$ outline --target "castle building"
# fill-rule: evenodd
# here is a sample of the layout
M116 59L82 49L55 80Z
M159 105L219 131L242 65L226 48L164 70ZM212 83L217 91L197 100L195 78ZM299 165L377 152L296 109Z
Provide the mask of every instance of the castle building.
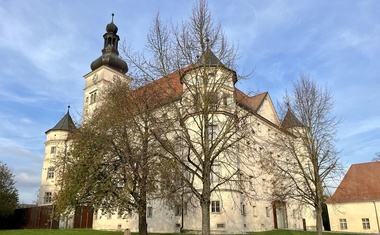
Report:
M315 223L312 219L298 203L276 199L272 195L273 187L272 180L273 176L267 174L259 164L243 171L251 173L252 181L247 187L255 197L248 198L234 188L222 188L211 195L211 231L217 233L238 233L286 228L293 229L302 229L305 219L310 227ZM268 92L263 93L252 96L247 95L235 87L237 73L221 65L214 75L216 80L222 76L230 77L223 86L217 95L223 97L223 111L240 109L251 114L247 121L250 125L250 131L255 134L256 143L264 143L277 135L284 134L281 128L295 121L286 119L281 122L276 112ZM102 55L91 63L91 71L84 76L85 82L83 112L82 122L86 120L100 103L100 98L108 85L116 79L122 79L130 84L131 78L126 75L128 71L127 63L119 57L118 44L119 40L118 29L113 21L106 26L106 32L103 36L104 40ZM67 138L70 132L76 129L68 111L56 126L46 132L45 153L43 166L40 192L39 205L52 205L52 195L59 189L55 175L54 160L56 154L65 154L68 148ZM179 208L170 208L159 200L153 200L148 203L147 214L148 232L176 233L186 231L193 232L201 230L201 210L193 203L184 211ZM189 97L191 86L183 86L185 82L192 83L198 66L206 65L214 69L223 63L209 50L208 61L199 60L198 64L183 73L175 72L146 86L152 87L164 84L173 89L172 96ZM124 230L128 228L133 232L138 232L138 215L130 215L126 218L117 211L103 215L98 211L94 211L92 225L94 229L109 230ZM214 171L218 173L226 170L216 165ZM218 130L218 126L214 124L211 135ZM224 121L222 113L216 119L220 122ZM257 146L255 150L260 151L261 147ZM254 156L255 152L245 154ZM248 139L245 144L249 145Z

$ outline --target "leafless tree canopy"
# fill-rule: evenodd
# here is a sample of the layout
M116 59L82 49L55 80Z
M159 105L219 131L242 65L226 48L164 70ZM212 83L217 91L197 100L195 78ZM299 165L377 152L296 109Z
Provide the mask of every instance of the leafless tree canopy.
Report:
M330 90L319 87L316 83L305 74L301 74L298 80L294 82L292 91L285 95L283 109L287 110L283 123L284 131L292 135L283 135L271 143L270 147L282 155L276 159L270 158L271 165L270 170L282 180L283 187L291 190L279 190L279 196L295 198L301 202L308 204L315 209L317 214L316 221L319 234L321 234L322 228L321 220L322 204L324 201L324 188L334 180L340 173L340 165L338 153L335 147L335 138L337 125L341 122L333 114L333 98Z

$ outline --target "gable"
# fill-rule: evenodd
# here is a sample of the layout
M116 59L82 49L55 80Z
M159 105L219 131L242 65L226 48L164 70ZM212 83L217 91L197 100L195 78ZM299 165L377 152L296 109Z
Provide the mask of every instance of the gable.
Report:
M268 93L266 92L264 97L263 98L257 110L257 114L258 114L271 122L279 126L280 125L280 121L276 112L274 106Z

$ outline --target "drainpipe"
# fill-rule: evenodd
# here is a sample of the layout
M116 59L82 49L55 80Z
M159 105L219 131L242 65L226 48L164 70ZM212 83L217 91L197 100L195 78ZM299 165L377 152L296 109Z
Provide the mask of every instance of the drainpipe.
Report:
M371 201L373 202L376 216L377 223L378 231L379 235L380 233L380 229L378 215L375 201Z
M182 207L181 210L181 222L180 233L183 233L184 225L184 187L182 186L181 202L182 205L180 206Z

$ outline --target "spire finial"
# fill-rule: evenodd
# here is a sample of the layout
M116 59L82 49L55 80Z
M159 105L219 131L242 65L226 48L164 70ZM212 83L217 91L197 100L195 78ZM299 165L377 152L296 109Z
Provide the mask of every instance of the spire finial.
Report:
M68 109L68 114L70 109L70 104L69 102Z
M114 13L112 13L112 23L114 18Z
M210 41L208 37L206 37L205 41L207 45L207 49L209 49L209 43Z

